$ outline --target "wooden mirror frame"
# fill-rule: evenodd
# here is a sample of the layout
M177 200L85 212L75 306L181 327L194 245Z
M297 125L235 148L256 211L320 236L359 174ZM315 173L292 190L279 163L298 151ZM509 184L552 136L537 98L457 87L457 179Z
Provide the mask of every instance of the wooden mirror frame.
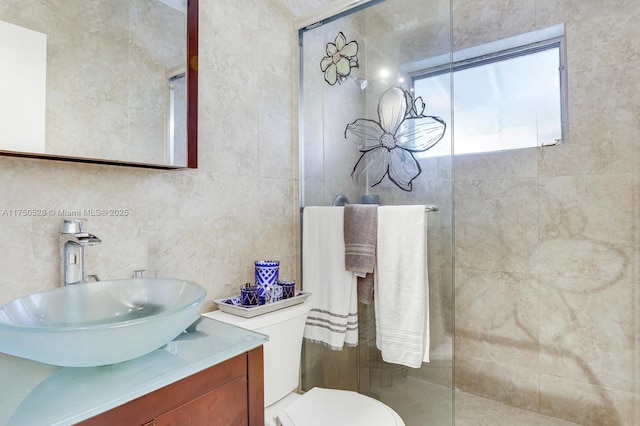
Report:
M187 168L197 168L198 156L198 145L197 140L198 134L198 22L199 0L188 0L187 35L187 82L188 86L187 95Z

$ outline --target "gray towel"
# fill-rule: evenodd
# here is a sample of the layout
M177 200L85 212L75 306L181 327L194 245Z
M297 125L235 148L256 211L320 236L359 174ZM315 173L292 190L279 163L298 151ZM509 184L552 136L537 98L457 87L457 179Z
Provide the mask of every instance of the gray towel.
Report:
M369 205L354 204L345 206L344 213L345 270L354 272L358 277L357 289L359 302L367 304L371 303L373 296L373 277L372 275L376 260L375 255L376 251L377 231L377 205Z
M374 288L374 282L373 273L367 273L365 277L358 277L357 282L357 294L358 302L365 304L371 304L373 300Z

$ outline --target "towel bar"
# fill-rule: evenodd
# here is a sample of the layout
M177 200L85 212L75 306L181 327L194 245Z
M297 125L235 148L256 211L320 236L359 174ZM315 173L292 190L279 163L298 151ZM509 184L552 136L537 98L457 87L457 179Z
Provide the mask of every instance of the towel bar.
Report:
M426 206L425 208L425 212L434 212L439 210L440 209L436 206L432 205L430 206ZM304 209L304 206L299 208L301 213Z

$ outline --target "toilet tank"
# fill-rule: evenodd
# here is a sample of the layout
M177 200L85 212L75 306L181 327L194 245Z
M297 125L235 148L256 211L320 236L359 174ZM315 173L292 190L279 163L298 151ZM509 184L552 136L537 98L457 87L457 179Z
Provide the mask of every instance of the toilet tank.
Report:
M202 315L227 323L264 334L269 336L269 340L264 346L264 386L265 408L296 390L299 380L302 341L305 322L311 307L311 296L304 303L285 308L272 312L256 316L252 318L245 318L220 311L213 311Z

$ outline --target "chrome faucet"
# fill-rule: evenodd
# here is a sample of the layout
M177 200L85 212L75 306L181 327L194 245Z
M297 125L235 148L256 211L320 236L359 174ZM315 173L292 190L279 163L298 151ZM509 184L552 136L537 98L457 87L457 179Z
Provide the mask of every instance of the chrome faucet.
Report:
M80 284L85 282L84 269L84 247L93 245L100 244L101 240L93 234L85 233L84 226L85 219L78 219L76 220L66 220L63 222L61 235L60 239L61 243L62 269L64 285Z

